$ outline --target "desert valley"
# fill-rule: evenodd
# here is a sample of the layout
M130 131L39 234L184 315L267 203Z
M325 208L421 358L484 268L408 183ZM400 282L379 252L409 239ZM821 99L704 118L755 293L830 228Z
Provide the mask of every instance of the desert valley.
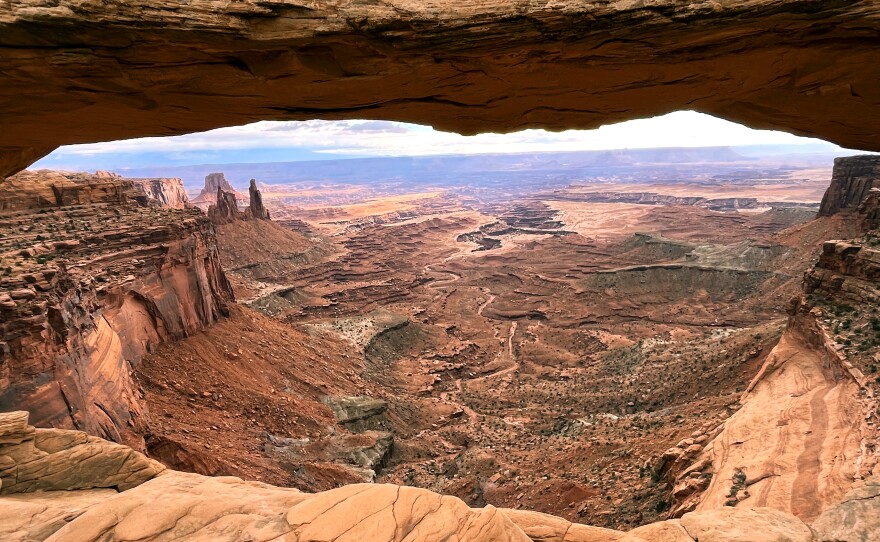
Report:
M544 512L575 523L624 531L713 506L781 508L811 522L873 469L874 415L834 417L831 409L857 410L872 403L880 340L876 302L876 221L880 158L856 155L822 167L820 155L745 158L731 149L624 151L567 165L555 181L497 183L523 157L491 157L486 183L424 180L361 182L231 183L223 172L210 172L197 187L172 177L128 178L112 173L21 172L0 184L2 213L3 409L27 409L34 425L76 428L135 448L171 468L210 476L228 475L314 492L360 483L391 483L456 496L470 506ZM768 404L786 401L784 420L768 426ZM791 464L791 471L767 477L767 470ZM860 462L826 463L861 453ZM746 443L759 434L758 454Z

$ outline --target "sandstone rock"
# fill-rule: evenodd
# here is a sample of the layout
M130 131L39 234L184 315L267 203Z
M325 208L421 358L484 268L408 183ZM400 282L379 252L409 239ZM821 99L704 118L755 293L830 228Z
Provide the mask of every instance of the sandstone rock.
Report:
M810 0L748 0L737 2L628 1L535 3L516 0L376 3L318 1L296 6L287 2L198 0L169 9L162 3L142 1L113 5L95 1L18 0L0 13L0 32L7 55L0 62L0 98L6 130L0 136L0 177L20 169L59 145L196 131L263 119L380 118L414 122L461 133L499 132L528 128L591 128L625 119L648 117L685 107L763 128L775 128L834 141L846 147L880 151L875 128L880 122L880 98L873 90L880 74L880 59L871 39L880 24L876 2L827 3Z
M209 218L213 224L217 225L228 224L240 218L240 213L238 209L236 198L234 193L225 191L218 187L216 195L216 204L209 206L207 213Z
M371 418L382 414L387 410L388 404L386 401L369 397L359 396L339 396L335 397L328 397L323 400L329 406L337 420L341 424L349 424Z
M250 200L249 203L249 218L265 220L269 220L270 218L268 210L264 207L260 190L257 188L255 179L251 179L249 187Z
M818 542L863 542L880 540L880 477L875 476L865 481L864 485L849 492L844 498L842 502L826 510L812 525Z
M694 541L705 542L813 542L813 535L809 527L795 517L780 511L768 508L738 509L724 507L718 509L686 514L681 518L681 525Z
M142 423L144 413L131 370L148 351L169 340L191 335L223 316L234 295L221 267L212 225L197 208L172 208L142 207L131 182L119 176L46 172L24 172L0 183L0 213L5 224L24 232L18 242L31 243L31 248L40 247L39 254L20 262L4 279L0 300L0 365L3 369L0 410L30 409L32 422L39 425L81 430L144 450ZM0 237L0 253L16 249L11 240Z
M536 542L616 542L624 538L625 533L615 530L572 523L561 518L547 514L523 510L501 509L504 514L532 540Z
M129 489L151 479L163 471L165 467L126 446L111 443L78 431L35 429L27 425L27 412L22 412L0 413L0 493L4 494L41 491L105 488Z
M4 486L0 500L0 535L4 540L60 542L166 541L211 542L222 540L283 540L291 542L350 541L410 542L444 540L486 542L814 542L811 530L799 520L785 513L765 508L745 509L724 508L686 515L681 519L643 526L628 533L576 524L545 514L517 510L471 509L460 500L421 489L378 484L354 484L315 494L227 477L216 478L165 470L130 449L73 431L32 429L27 424L24 412L0 414L0 441L12 443L0 445L0 472L42 473L43 485L17 479L12 486ZM868 482L863 493L852 493L850 503L869 503L878 494L876 482ZM831 537L833 529L852 515L832 513L819 522ZM870 507L855 525L873 525ZM114 487L124 491L85 489L104 486ZM7 495L9 488L25 493Z
M218 190L222 190L233 194L236 200L239 199L237 191L231 185L225 177L223 172L208 174L205 178L204 186L199 195L192 201L195 203L205 203L216 202Z
M11 542L40 542L45 540L62 527L80 515L89 508L119 493L114 489L93 489L91 490L57 491L8 495L0 496L0 540Z
M727 420L722 431L706 448L700 457L711 464L704 470L712 475L708 488L698 499L697 513L736 504L737 509L767 507L790 513L805 521L813 520L826 508L840 501L848 491L857 472L862 443L861 425L866 407L861 401L859 383L845 372L840 359L823 349L818 331L805 320L794 319L743 396L743 406ZM694 503L678 502L675 507L681 512L693 507Z
M155 541L280 540L299 542L326 540L345 541L388 541L457 540L509 542L528 542L529 538L502 513L492 507L473 511L458 499L438 495L422 489L385 485L357 484L313 495L233 478L210 478L192 474L170 473L92 505L52 534L46 541L104 542L130 540ZM0 498L0 507L8 506Z
M695 542L682 525L680 520L675 519L667 521L658 522L639 527L628 532L621 542Z
M133 178L128 180L139 190L143 192L149 201L160 207L167 208L181 209L189 206L189 200L181 178Z
M863 155L861 156L842 157L834 159L834 168L831 183L823 197L819 211L819 216L829 216L847 210L856 210L873 187L880 187L880 157L871 155Z

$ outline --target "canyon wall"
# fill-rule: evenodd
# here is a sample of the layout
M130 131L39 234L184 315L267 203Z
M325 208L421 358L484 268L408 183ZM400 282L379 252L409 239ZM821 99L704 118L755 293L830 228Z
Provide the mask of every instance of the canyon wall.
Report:
M166 208L181 209L189 206L189 201L181 178L133 178L129 180L137 189L141 191L151 200L155 202L160 207Z
M142 193L128 180L113 176L27 172L0 183L0 201L7 201L0 216L0 268L0 409L28 408L39 425L79 429L143 450L142 425L144 413L139 392L129 373L143 355L164 341L181 338L202 330L224 314L234 297L220 265L212 224L196 209L143 206ZM62 194L55 202L47 200L49 194Z
M768 507L788 512L810 522L864 484L864 480L880 473L878 462L878 442L880 379L876 378L880 333L877 306L880 296L880 233L876 219L880 210L880 190L864 190L880 177L880 170L873 169L880 161L859 157L835 161L834 180L822 204L826 209L847 210L858 206L858 214L847 218L862 224L861 237L849 240L831 240L824 243L820 257L803 279L803 294L792 300L788 328L740 399L742 407L728 419L711 442L695 449L689 466L679 468L673 477L673 515L728 506L743 508ZM671 449L657 467L670 471L671 461L685 455L681 450Z
M216 202L217 193L219 189L232 194L236 200L241 199L237 191L231 185L225 177L224 172L209 173L205 178L204 185L198 196L192 202L198 204L204 204L205 210L208 204Z
M826 192L820 205L819 216L829 216L842 211L855 211L859 206L873 187L880 187L880 156L863 155L850 157L836 158L830 187Z
M833 141L847 148L880 150L875 128L880 122L880 52L876 46L880 9L875 1L749 0L735 2L656 0L650 2L569 0L551 3L509 0L422 2L315 1L299 5L277 0L199 0L175 5L143 0L107 5L104 1L12 0L0 14L0 100L5 128L0 135L0 177L21 169L60 145L191 132L261 120L381 119L413 122L460 133L501 132L532 128L566 129L586 128L683 109L700 111L760 128L774 128Z

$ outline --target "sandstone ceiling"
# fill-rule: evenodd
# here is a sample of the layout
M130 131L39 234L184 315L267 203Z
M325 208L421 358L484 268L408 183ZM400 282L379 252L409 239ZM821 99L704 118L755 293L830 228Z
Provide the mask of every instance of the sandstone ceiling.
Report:
M428 124L440 129L468 133L542 127L550 129L589 128L612 122L690 108L760 128L775 128L826 139L848 147L880 151L880 3L873 0L404 0L137 0L0 0L0 177L19 170L60 145L144 136L177 134L266 119L308 119L381 118Z

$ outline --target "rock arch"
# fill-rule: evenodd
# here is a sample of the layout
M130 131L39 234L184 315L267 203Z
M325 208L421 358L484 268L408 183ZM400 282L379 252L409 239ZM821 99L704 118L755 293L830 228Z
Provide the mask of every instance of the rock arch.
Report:
M377 118L416 122L463 133L542 127L550 129L581 128L691 108L761 128L778 128L868 150L880 150L880 86L880 5L873 1L813 0L559 0L547 3L530 0L451 0L427 2L407 0L302 0L196 0L179 4L142 0L115 4L111 10L101 1L12 0L0 15L0 177L21 169L60 145L144 136L177 134L264 119Z

